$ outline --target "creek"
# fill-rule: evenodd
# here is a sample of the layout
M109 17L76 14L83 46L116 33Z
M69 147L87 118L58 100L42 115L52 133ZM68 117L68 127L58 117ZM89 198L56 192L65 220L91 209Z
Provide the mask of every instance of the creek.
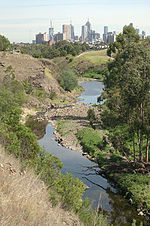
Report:
M70 173L74 176L79 178L88 188L83 195L83 199L87 197L91 200L93 204L92 203L93 208L97 209L98 208L103 211L103 213L108 215L108 222L113 224L115 226L130 226L133 218L137 220L137 226L142 219L128 202L122 196L118 194L117 190L103 177L98 174L99 169L96 163L91 161L82 155L82 153L68 149L59 145L55 140L54 129L50 123L46 126L46 132L43 138L39 140L40 146L45 148L46 151L52 154L60 159L64 165L62 172L63 174ZM103 87L103 83L96 81L91 81L89 82L84 82L80 83L85 90L79 98L83 100L79 101L86 104L97 104L97 97L101 94Z

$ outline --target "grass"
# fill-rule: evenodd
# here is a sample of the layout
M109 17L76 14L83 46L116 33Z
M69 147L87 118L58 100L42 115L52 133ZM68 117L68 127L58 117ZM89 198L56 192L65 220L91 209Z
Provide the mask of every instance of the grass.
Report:
M126 195L130 194L135 204L144 203L145 203L145 207L148 209L150 209L150 177L149 175L135 174L120 174L122 175L118 176L118 183L121 188L126 190Z
M45 68L45 72L46 76L47 76L53 80L55 80L51 73L50 74L50 70L47 68Z
M104 64L106 64L110 58L107 55L106 50L102 50L98 51L89 51L82 54L81 55L74 58L72 63L69 64L72 65L72 66L77 64L78 62L82 60L85 61L89 62L95 65Z
M57 122L57 131L63 136L67 135L71 133L71 130L68 131L68 126L65 124L68 124L69 120L64 120L66 121L61 120Z
M103 138L104 132L96 130L93 129L89 127L85 127L85 128L79 131L78 131L76 135L80 142L83 147L83 150L88 153L93 157L97 157L100 152L105 149L107 144L106 144L104 139Z
M34 174L31 170L23 171L20 162L12 156L7 155L0 147L0 195L0 225L20 226L20 225L24 226L29 225L31 226L36 225L64 225L64 221L68 225L83 225L79 221L77 217L67 211L64 210L59 207L53 207L49 201L49 194L47 189L43 182Z

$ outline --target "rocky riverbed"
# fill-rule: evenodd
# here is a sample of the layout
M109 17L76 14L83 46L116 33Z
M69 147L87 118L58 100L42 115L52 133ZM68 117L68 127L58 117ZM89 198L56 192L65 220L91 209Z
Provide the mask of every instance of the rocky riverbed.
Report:
M78 151L82 151L82 148L77 139L75 134L76 134L78 130L82 129L84 127L89 125L89 122L87 118L87 113L90 106L82 103L70 103L72 104L64 105L55 105L52 107L47 109L44 114L44 118L50 122L51 122L54 128L55 128L55 132L56 140L60 143L67 148ZM58 131L58 126L59 124L63 124L63 128L60 128Z

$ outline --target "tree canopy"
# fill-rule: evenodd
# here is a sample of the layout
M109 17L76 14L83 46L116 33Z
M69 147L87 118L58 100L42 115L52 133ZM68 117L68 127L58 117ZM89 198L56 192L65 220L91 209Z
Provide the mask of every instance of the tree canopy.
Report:
M5 51L7 49L10 44L9 40L4 36L0 35L0 51Z
M124 27L124 33L119 36L116 43L112 46L110 48L107 52L111 53L112 47L114 48L113 53L117 49L118 50L115 56L113 61L109 63L108 68L108 73L105 77L104 83L105 85L105 95L103 94L107 99L106 103L107 109L103 112L104 120L109 117L112 119L107 121L107 126L110 126L113 130L118 127L123 128L127 128L126 132L130 134L130 138L133 142L133 150L135 153L135 140L136 140L138 152L139 152L139 161L143 161L143 152L145 147L146 154L145 157L146 163L148 160L150 127L150 81L150 53L145 43L138 43L138 38L133 29L129 27ZM147 144L145 145L143 144L147 138Z

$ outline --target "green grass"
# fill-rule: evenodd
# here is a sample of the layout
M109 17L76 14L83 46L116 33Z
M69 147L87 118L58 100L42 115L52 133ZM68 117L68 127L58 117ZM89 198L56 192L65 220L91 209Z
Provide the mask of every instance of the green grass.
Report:
M68 125L67 127L69 120L63 120L65 121L61 120L57 122L57 130L56 128L57 132L58 132L63 136L70 134L71 130L68 130Z
M80 61L81 60L85 61L89 61L91 63L95 65L104 64L106 64L110 58L107 55L106 50L102 50L98 51L89 51L84 53L79 56L77 56L74 58L72 63L69 64L73 65Z
M149 210L150 208L150 177L149 175L137 174L120 174L122 175L118 176L118 183L120 186L122 188L126 190L126 194L127 196L129 192L130 193L134 202L134 203L138 204L139 203L145 203L146 206Z
M45 68L45 72L46 76L50 77L53 81L54 79L54 78L50 72L51 71L47 68Z
M76 135L82 146L83 146L83 150L88 153L93 157L98 157L98 156L100 152L101 151L105 149L107 145L104 139L103 140L104 131L98 131L93 129L89 127L87 127L83 129L79 131L78 131Z

